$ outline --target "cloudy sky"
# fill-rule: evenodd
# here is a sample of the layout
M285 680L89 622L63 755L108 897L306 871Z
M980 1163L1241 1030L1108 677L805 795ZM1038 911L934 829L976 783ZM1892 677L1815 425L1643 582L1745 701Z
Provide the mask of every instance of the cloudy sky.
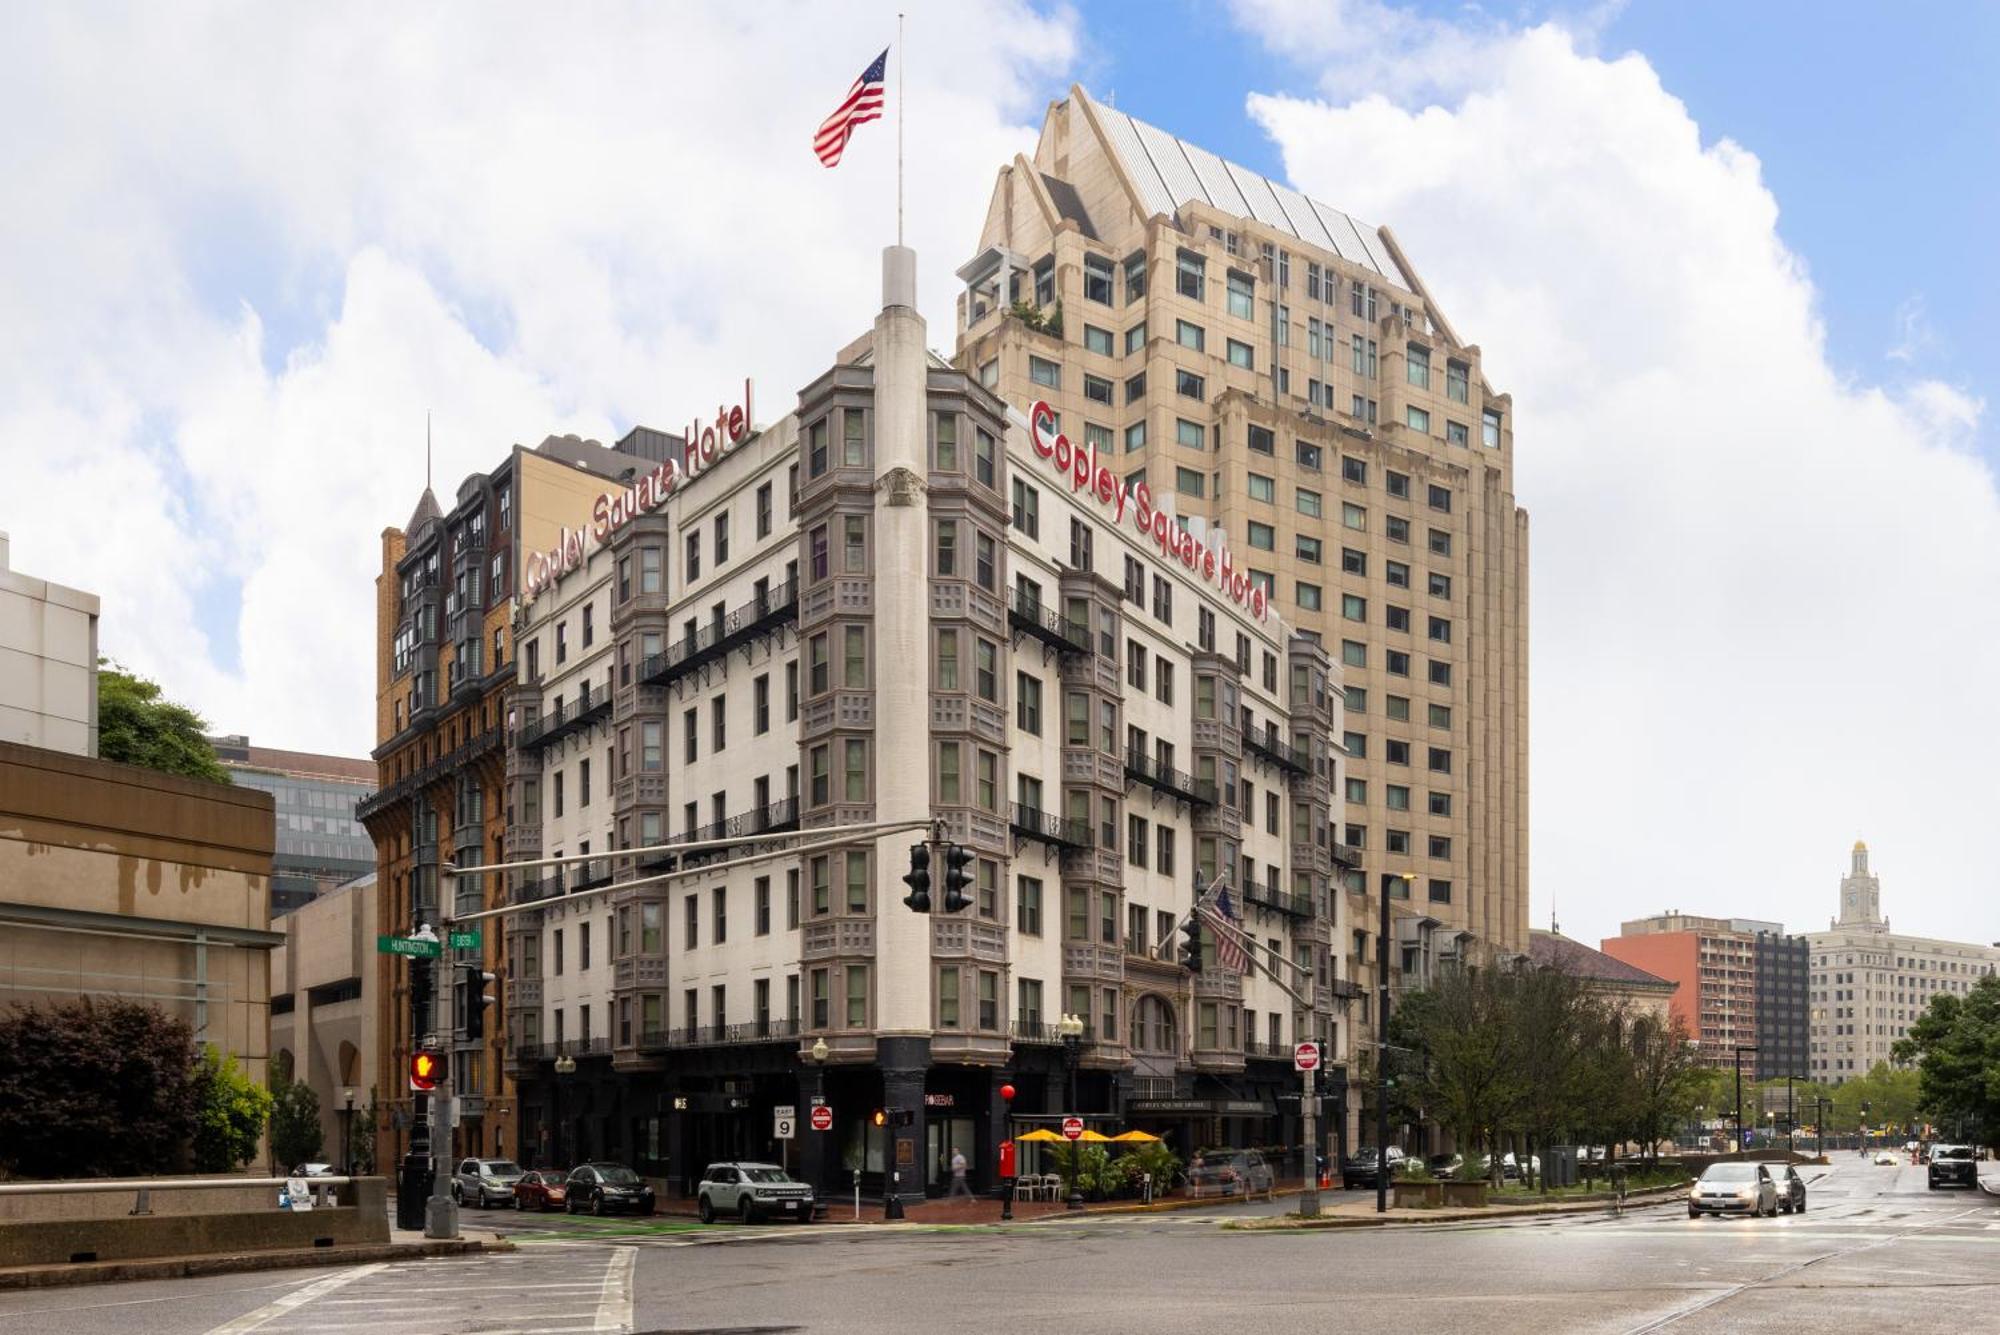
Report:
M1395 229L1451 320L1517 402L1518 489L1533 518L1533 915L1593 941L1624 917L1670 907L1823 926L1852 839L1867 837L1899 927L2000 941L1994 850L2000 783L1983 751L2000 730L2000 501L1995 494L1995 201L1993 116L1995 10L1942 14L1683 4L1392 7L1338 0L1058 7L912 1L907 37L909 233L937 346L950 348L951 270L970 250L997 166L1032 145L1044 105L1078 79L1135 113ZM0 515L18 569L100 592L103 648L230 729L272 745L363 754L372 742L372 588L381 529L404 522L422 483L427 412L441 487L552 431L612 438L636 421L669 426L748 371L776 402L868 323L893 222L893 130L870 126L834 173L809 155L810 130L895 30L895 5L503 6L9 6L0 22L0 172L13 185L0 221Z

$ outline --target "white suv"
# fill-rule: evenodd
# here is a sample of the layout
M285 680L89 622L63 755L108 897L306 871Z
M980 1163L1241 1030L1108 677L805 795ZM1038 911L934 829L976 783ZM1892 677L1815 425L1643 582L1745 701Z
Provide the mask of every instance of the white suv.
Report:
M781 1166L751 1162L729 1162L709 1165L698 1187L698 1214L703 1223L713 1222L718 1214L731 1213L747 1224L769 1216L811 1221L815 1210L812 1186L793 1180Z

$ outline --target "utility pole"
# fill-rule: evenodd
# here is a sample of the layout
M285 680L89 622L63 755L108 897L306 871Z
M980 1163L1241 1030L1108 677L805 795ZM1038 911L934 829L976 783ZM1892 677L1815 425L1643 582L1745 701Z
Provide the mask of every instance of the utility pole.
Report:
M433 1102L433 1161L442 1160L432 1177L431 1193L425 1208L424 1236L437 1239L459 1238L459 1212L447 1185L451 1177L452 1127L456 1111L453 1077L454 1057L448 1040L435 1044L440 1054L440 1076ZM436 990L432 1014L434 1030L444 1041L453 1038L456 1029L452 990L458 973L442 947L433 971ZM452 934L452 920L443 914L443 893L439 894L442 935L431 938L448 942Z

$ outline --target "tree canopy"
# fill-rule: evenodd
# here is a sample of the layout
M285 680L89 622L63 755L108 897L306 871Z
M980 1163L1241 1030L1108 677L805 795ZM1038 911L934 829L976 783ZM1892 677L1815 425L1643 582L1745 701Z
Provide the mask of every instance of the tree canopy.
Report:
M163 698L162 688L151 680L126 672L108 660L100 660L98 677L99 757L190 778L226 783L231 780L205 736L207 724L194 710Z
M86 999L23 1008L0 1020L0 1091L0 1174L36 1178L145 1175L176 1171L185 1164L199 1097L194 1078L195 1052L190 1026L154 1007L123 1001Z
M2000 976L1986 974L1967 994L1938 993L1893 1049L1897 1061L1918 1061L1916 1101L1921 1112L1954 1135L1963 1134L1986 1144L2000 1146Z

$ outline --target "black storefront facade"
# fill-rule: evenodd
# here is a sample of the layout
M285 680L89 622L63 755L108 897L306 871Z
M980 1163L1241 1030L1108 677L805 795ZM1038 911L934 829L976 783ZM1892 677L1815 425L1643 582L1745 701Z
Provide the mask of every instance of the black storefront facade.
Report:
M835 1205L854 1196L879 1203L888 1188L909 1202L948 1191L952 1155L963 1152L974 1191L997 1189L1000 1144L1037 1127L1053 1128L1070 1112L1106 1133L1136 1129L1158 1134L1185 1164L1198 1151L1230 1146L1289 1152L1293 1164L1301 1141L1300 1080L1288 1056L1246 1055L1241 1071L1183 1072L1166 1080L1094 1064L1086 1042L1071 1073L1070 1055L1051 1028L1025 1025L1015 1036L1006 1066L934 1061L929 1038L888 1036L877 1039L873 1063L815 1062L797 1034L668 1036L665 1051L615 1058L603 1041L546 1046L517 1064L524 1167L566 1168L587 1160L617 1160L657 1183L666 1197L690 1198L708 1163L736 1159L783 1163ZM1321 1077L1320 1131L1344 1155L1345 1071L1334 1066ZM1053 1166L1024 1146L1018 1171L1038 1173ZM776 1138L776 1113L792 1108L794 1138ZM876 1127L876 1110L907 1110L907 1122ZM829 1130L812 1129L812 1108L831 1109ZM575 1069L558 1071L558 1058L566 1056Z

